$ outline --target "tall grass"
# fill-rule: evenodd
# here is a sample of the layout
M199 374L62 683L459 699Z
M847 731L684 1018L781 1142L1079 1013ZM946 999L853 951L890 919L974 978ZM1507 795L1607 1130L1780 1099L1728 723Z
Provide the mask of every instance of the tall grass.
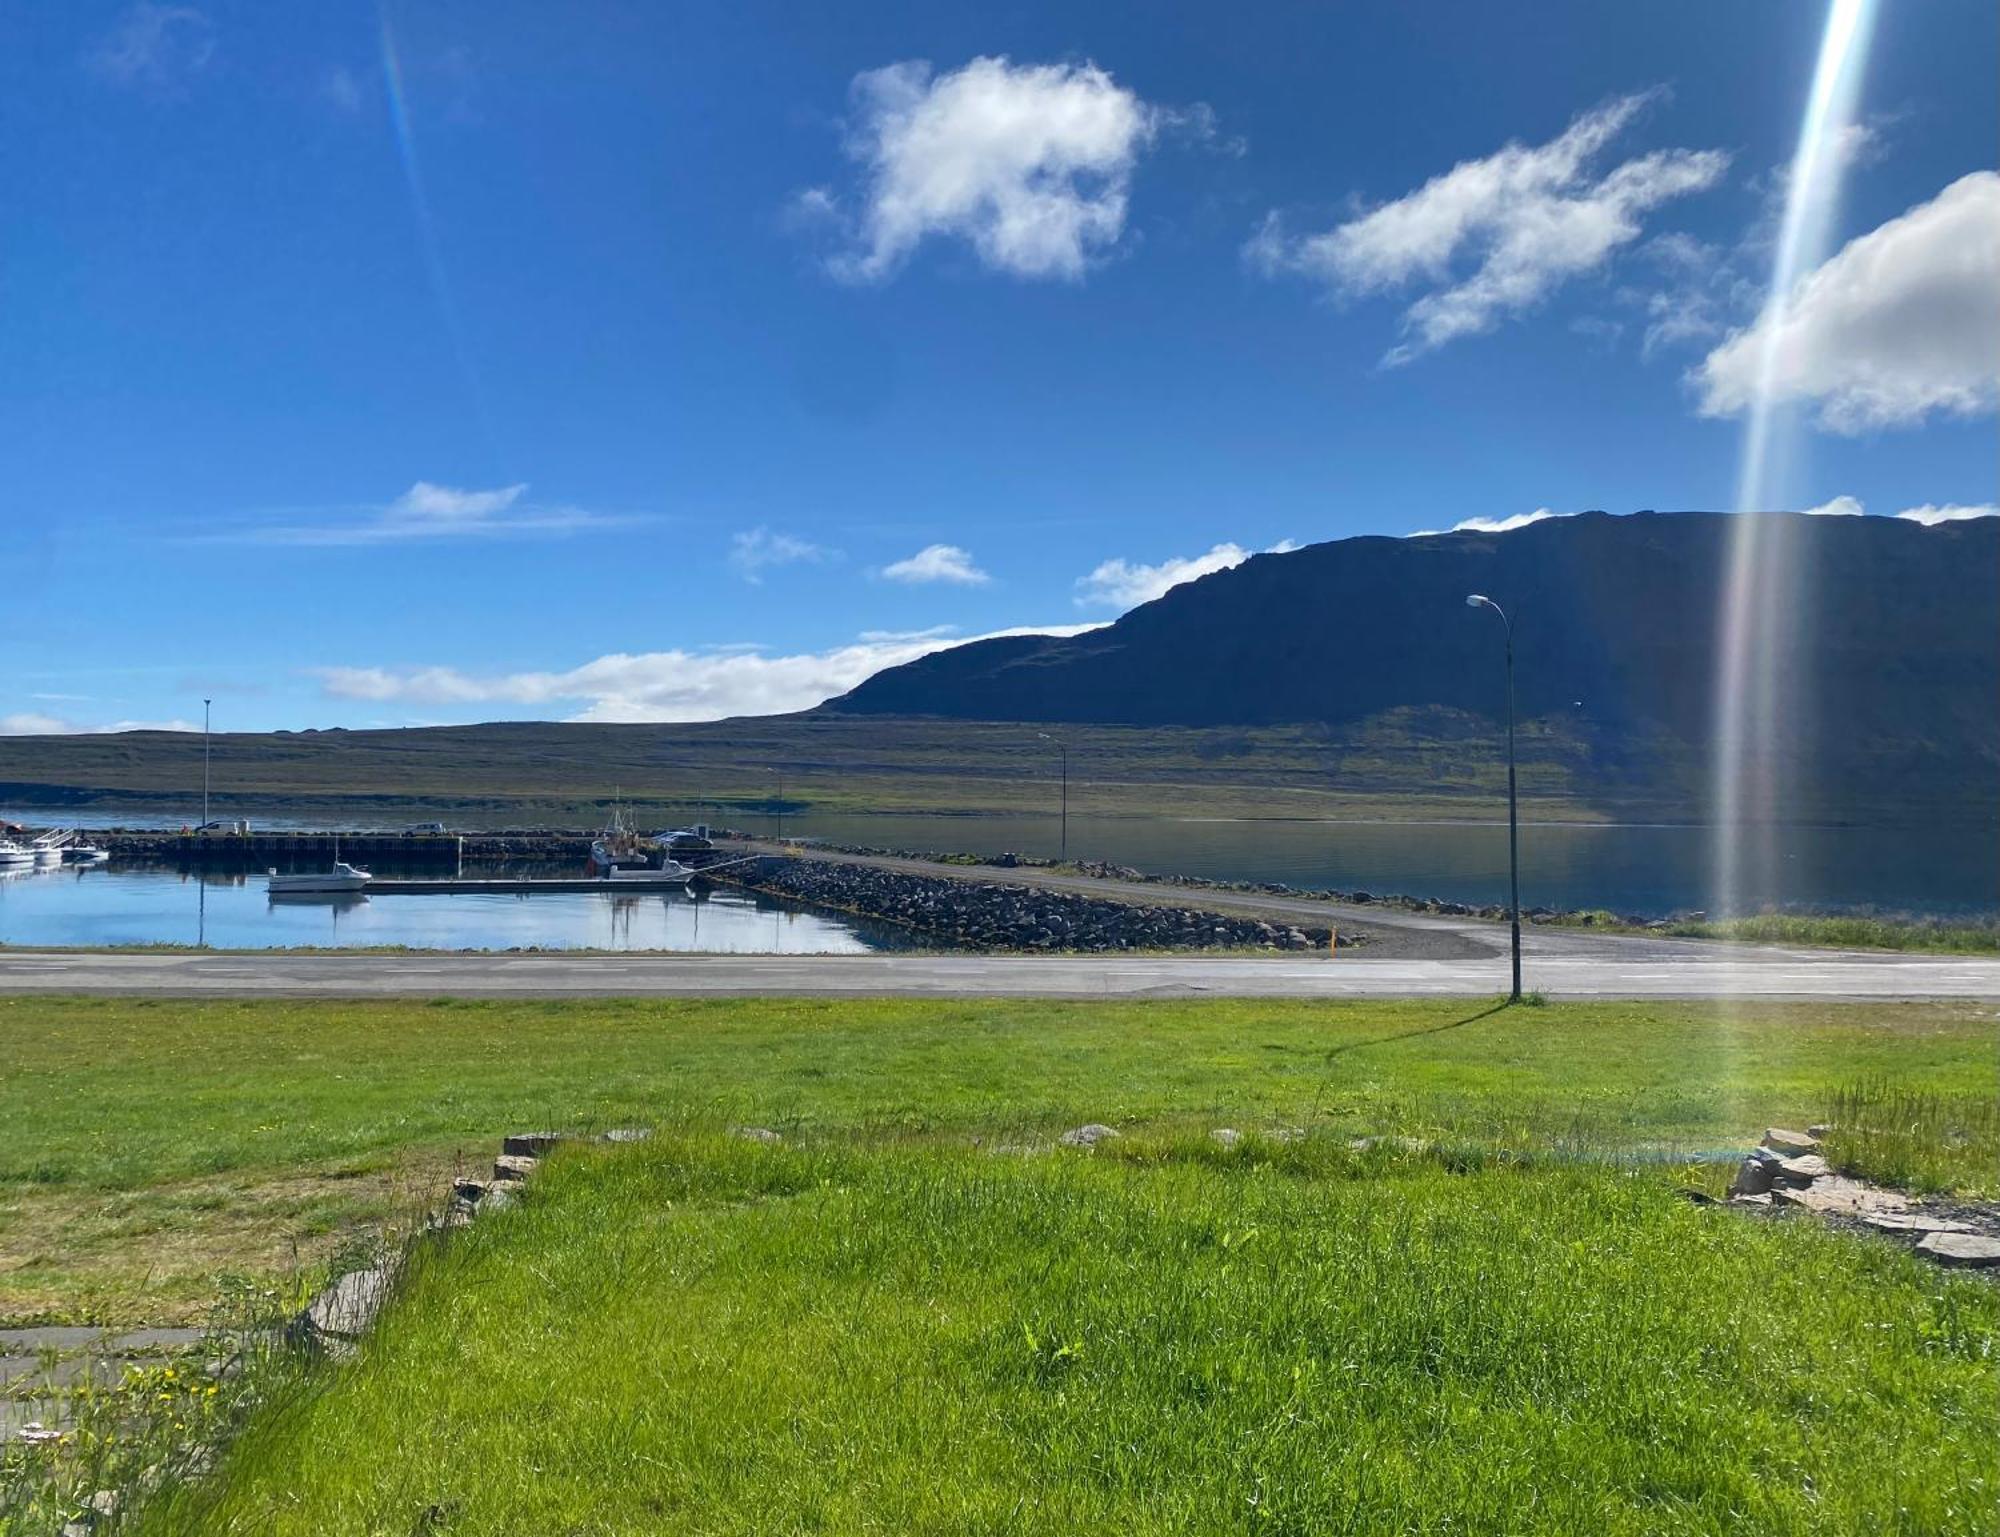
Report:
M1842 1170L1888 1184L1924 1192L1953 1191L1976 1195L2000 1190L2000 1092L1949 1094L1882 1079L1852 1083L1831 1095L1828 1119L1832 1126L1824 1139L1826 1155Z
M519 1207L420 1259L363 1358L302 1401L255 1423L206 1492L180 1491L135 1526L145 1533L1071 1533L1964 1533L1991 1526L2000 1444L1990 1433L2000 1291L1806 1224L1755 1224L1685 1204L1658 1178L1599 1168L1452 1170L1415 1154L1357 1169L1343 1143L1316 1169L1312 1143L1156 1146L1142 1159L1066 1153L1007 1157L935 1145L778 1147L686 1134L620 1154L558 1154Z

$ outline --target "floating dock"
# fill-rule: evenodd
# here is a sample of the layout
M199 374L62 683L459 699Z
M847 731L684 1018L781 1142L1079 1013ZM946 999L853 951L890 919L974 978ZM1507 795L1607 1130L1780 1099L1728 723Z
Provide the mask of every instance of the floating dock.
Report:
M520 894L577 892L603 892L639 895L688 890L688 882L645 882L584 876L562 877L405 878L377 876L355 895L445 894Z

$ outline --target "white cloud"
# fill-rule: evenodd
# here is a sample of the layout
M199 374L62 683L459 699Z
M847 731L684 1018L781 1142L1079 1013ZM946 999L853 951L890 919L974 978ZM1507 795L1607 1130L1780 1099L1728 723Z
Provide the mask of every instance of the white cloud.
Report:
M1397 365L1461 337L1491 330L1503 316L1529 310L1565 281L1601 266L1642 233L1641 217L1668 200L1706 189L1722 177L1730 157L1720 150L1665 149L1631 159L1600 175L1592 169L1600 154L1656 93L1618 98L1579 116L1561 136L1538 147L1512 143L1486 158L1462 162L1414 192L1323 232L1293 236L1274 212L1244 248L1249 263L1267 274L1294 272L1321 280L1338 296L1366 295L1419 284L1429 287L1403 314L1404 339L1383 360Z
M1850 495L1841 494L1824 503L1813 507L1802 509L1803 514L1809 516L1833 516L1856 517L1865 515L1865 507L1862 501Z
M1949 504L1945 505L1924 504L1894 514L1898 518L1928 526L1957 521L2000 516L2000 506L1990 504L1974 505Z
M959 547L946 544L932 544L910 557L886 566L880 574L887 579L907 583L944 582L965 585L980 585L990 581L989 575L975 565L969 552Z
M1135 563L1121 558L1108 559L1076 582L1078 606L1106 606L1126 610L1158 598L1175 586L1221 570L1233 568L1249 558L1252 552L1232 542L1216 544L1201 556L1171 557L1156 564ZM1288 538L1271 547L1264 553L1286 553L1298 547Z
M201 729L198 723L177 719L157 721L123 720L97 724L89 724L36 712L23 712L0 716L0 736L18 736L104 734L131 731L164 731L197 732Z
M117 85L168 96L177 93L188 79L205 71L212 61L216 50L215 28L205 13L193 7L139 2L124 11L110 33L84 57L86 66L101 78Z
M845 215L840 200L823 187L806 190L794 205L801 215L844 225L851 245L829 263L836 276L860 282L888 278L927 236L948 236L968 241L986 267L1022 278L1081 278L1091 259L1114 246L1124 230L1132 168L1166 119L1096 65L1014 65L1006 57L980 57L957 70L936 76L926 61L910 61L863 73L854 80L847 150L865 168L858 215Z
M596 513L570 506L529 504L525 483L484 490L461 489L420 480L391 502L377 506L331 509L311 514L312 521L283 524L254 522L216 529L200 537L205 542L276 544L315 547L344 547L427 540L562 535L589 528L615 527L635 521L631 517Z
M1932 413L1967 416L1993 410L2000 399L2000 174L1986 170L1963 177L1936 196L1853 241L1800 281L1784 306L1731 335L1695 370L1703 415L1741 414L1757 400L1769 347L1772 399L1815 407L1820 425L1843 434L1919 423Z
M742 647L608 655L565 671L479 676L440 666L395 669L340 667L315 670L327 695L341 699L433 705L504 704L522 706L578 703L583 707L566 717L578 721L693 721L800 711L845 692L875 673L937 651L983 639L1032 634L1067 636L1098 627L1087 624L1003 630L960 639L946 630L899 633L872 632L828 651L777 656Z
M801 563L818 563L837 557L837 552L796 537L761 526L737 533L733 537L728 562L747 582L760 583L765 570L778 566Z
M1575 515L1555 512L1545 506L1532 511L1500 517L1475 516L1456 523L1447 532L1506 533L1546 520ZM1417 538L1438 536L1440 530L1423 530L1404 537Z

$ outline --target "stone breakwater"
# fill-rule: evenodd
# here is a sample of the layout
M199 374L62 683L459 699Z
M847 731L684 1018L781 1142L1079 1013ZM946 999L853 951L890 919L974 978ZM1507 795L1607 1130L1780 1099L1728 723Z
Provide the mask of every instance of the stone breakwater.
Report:
M863 866L771 856L710 878L750 890L894 923L951 943L980 949L1083 953L1154 950L1235 949L1302 952L1328 949L1333 932L1325 926L1296 927L1171 905L1136 904L1024 886L909 874ZM1341 948L1366 942L1363 935L1342 930L1337 939Z
M1297 886L1281 882L1212 879L1189 875L1153 873L1104 861L1062 861L1011 852L982 856L962 853L852 845L813 840L809 846L839 853L918 860L971 867L1056 870L1092 877L1178 889L1313 900L1351 906L1370 906L1409 913L1505 920L1509 912L1504 904L1472 904L1407 894ZM1698 913L1662 918L1633 915L1608 915L1592 910L1567 911L1538 906L1522 908L1523 922L1590 927L1604 922L1619 927L1667 930L1680 921L1704 917ZM716 838L739 839L755 836L733 830L716 831Z

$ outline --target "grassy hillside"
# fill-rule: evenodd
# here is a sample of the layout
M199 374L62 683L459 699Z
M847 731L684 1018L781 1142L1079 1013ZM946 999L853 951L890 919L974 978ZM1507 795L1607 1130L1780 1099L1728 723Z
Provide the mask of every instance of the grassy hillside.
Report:
M618 790L630 806L748 811L770 808L780 793L792 809L969 813L1050 809L1057 755L1032 725L811 714L677 725L587 725L525 722L422 729L218 735L213 742L212 782L218 811L289 809L384 817L416 812L487 821L600 818ZM1489 723L1457 712L1403 712L1340 729L1312 726L1232 728L1061 727L1070 751L1072 810L1083 813L1315 816L1358 810L1380 814L1490 816L1504 785L1503 750ZM0 804L104 807L199 803L201 738L168 732L0 740ZM1589 815L1597 803L1582 747L1558 726L1535 726L1524 735L1524 794L1565 814ZM1697 777L1687 765L1675 765L1677 803L1691 804Z

